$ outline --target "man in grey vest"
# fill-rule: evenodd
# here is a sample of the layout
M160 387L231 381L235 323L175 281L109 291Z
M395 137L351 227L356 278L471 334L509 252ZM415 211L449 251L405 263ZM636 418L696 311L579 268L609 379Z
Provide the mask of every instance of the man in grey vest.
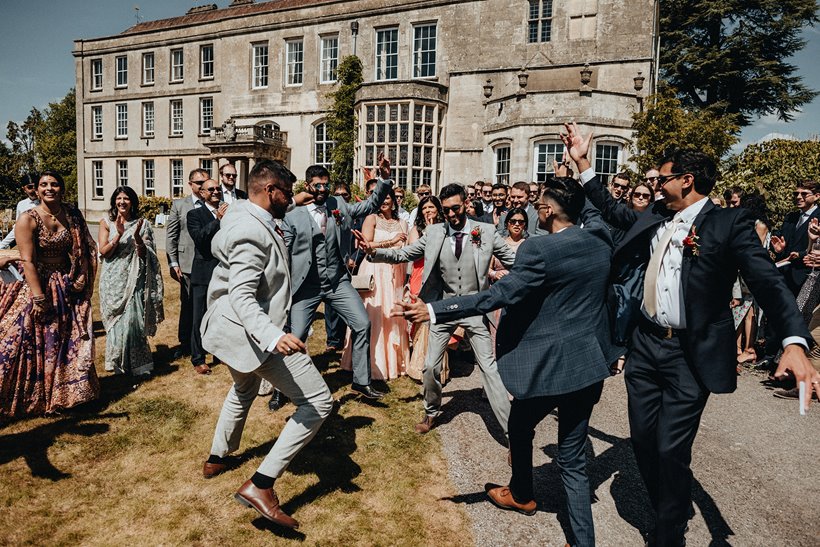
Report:
M492 257L496 256L506 267L511 268L516 256L496 231L495 226L466 219L466 190L459 184L450 184L441 189L439 196L448 223L430 225L417 241L400 249L372 249L359 231L354 234L373 262L401 263L424 258L424 269L419 297L426 302L473 294L489 287L488 273ZM506 434L510 408L510 402L498 372L486 316L459 319L439 324L431 324L423 376L425 417L414 429L421 434L427 433L434 426L435 418L441 413L442 387L440 376L443 356L451 335L458 326L464 327L483 376L484 385L492 410Z
M305 342L316 311L321 302L329 302L351 329L353 379L352 390L370 399L380 399L384 394L371 387L370 345L371 326L361 298L352 285L340 249L342 231L350 229L354 220L376 212L391 188L389 160L380 157L379 170L381 178L374 192L363 202L348 204L344 199L329 195L329 171L320 165L309 166L305 178L309 191L314 197L314 203L304 207L297 207L286 215L282 228L290 254L293 289L293 303L290 320L291 333Z

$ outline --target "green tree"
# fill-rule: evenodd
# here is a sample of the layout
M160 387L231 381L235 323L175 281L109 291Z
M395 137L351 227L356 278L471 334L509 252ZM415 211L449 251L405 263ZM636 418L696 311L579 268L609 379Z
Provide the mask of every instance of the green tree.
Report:
M786 213L794 209L792 194L796 182L809 179L816 180L820 169L820 141L799 141L776 139L766 142L749 145L739 154L728 159L724 164L723 173L718 186L719 191L734 186L738 186L747 192L757 191L764 196L775 226L779 225Z
M332 160L331 179L334 183L339 182L353 183L353 178L356 135L355 96L363 80L361 60L355 56L348 56L340 61L338 68L338 88L328 95L334 102L331 112L327 120L328 134L335 143L331 156Z
M20 193L18 184L19 178L16 168L16 159L11 149L4 142L0 141L0 209L13 208L14 204L23 197Z
M60 101L50 103L43 113L40 123L34 126L34 148L36 155L38 169L50 169L58 171L63 176L66 183L66 201L77 203L77 167L76 144L75 90L71 89Z
M666 0L661 3L661 40L660 65L663 78L677 90L684 106L710 110L720 116L731 115L740 126L748 125L755 116L775 113L784 121L790 121L798 109L818 95L802 83L802 78L796 75L796 67L788 62L788 58L804 47L805 41L799 37L802 27L818 22L816 0Z
M699 110L684 107L673 89L664 86L659 93L649 98L647 102L648 107L644 111L633 116L633 128L635 132L634 145L637 150L630 160L636 163L640 173L654 167L667 149L687 147L699 149L718 162L738 140L736 134L740 128L729 118L719 116L708 110Z
M10 169L14 171L18 177L35 170L37 165L35 147L35 129L42 121L42 113L36 108L32 108L29 114L22 124L10 120L7 125L7 138L12 145L11 152L11 164Z

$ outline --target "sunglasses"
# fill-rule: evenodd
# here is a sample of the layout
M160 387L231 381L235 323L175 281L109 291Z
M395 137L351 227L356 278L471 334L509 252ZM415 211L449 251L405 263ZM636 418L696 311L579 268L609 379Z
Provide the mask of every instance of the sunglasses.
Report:
M805 192L795 191L792 193L794 197L802 197L804 198L808 196L812 195L812 192Z
M635 199L646 199L646 200L650 199L651 195L648 193L637 192L633 192L632 196L634 200Z
M623 190L627 190L629 187L628 185L624 184L617 183L613 182L612 184L614 188L615 188Z
M418 192L417 194L419 198L422 198L427 197L431 195L431 192Z
M221 194L222 190L221 187L220 187L216 186L218 187L207 188L203 188L202 191L210 193L220 192Z
M673 174L666 175L662 175L656 178L659 182L661 187L662 187L669 181L676 178L683 176L688 173L671 173Z
M315 184L310 185L317 190L325 190L329 188L329 184L322 183L319 183Z
M336 197L341 197L346 200L347 200L350 198L350 194L348 193L338 193L334 195L338 196Z
M648 177L643 180L647 182L657 181L660 178L658 177Z
M526 220L520 219L511 219L507 221L509 225L510 224L519 225L524 225L526 224Z
M450 212L452 212L456 214L460 213L463 208L463 205L455 205L457 206L445 207L447 206L442 206L443 213L446 215Z
M223 173L223 175L221 176L228 178L236 178L238 174L234 173Z

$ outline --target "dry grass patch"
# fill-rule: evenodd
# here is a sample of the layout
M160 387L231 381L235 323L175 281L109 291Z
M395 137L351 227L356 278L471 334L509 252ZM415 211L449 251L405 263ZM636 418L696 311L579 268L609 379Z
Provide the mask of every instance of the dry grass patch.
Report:
M462 508L441 499L454 494L437 434L420 437L411 430L421 413L416 383L406 378L389 383L390 393L381 403L366 404L350 393L350 373L339 369L337 356L318 354L324 349L324 323L317 320L309 348L336 398L338 406L311 444L296 459L275 487L284 507L303 524L298 534L274 528L232 499L233 493L254 471L294 408L291 404L272 414L261 399L251 411L239 453L245 460L239 468L206 482L201 476L201 466L208 453L216 420L231 379L225 366L216 367L212 376L198 376L186 360L172 362L172 349L176 344L176 285L167 277L166 321L153 341L157 375L138 386L129 378L112 376L103 370L105 334L98 326L97 365L103 392L100 400L55 418L28 419L7 424L0 429L0 545L205 545L282 544L297 541L326 545L448 545L472 543L468 520Z

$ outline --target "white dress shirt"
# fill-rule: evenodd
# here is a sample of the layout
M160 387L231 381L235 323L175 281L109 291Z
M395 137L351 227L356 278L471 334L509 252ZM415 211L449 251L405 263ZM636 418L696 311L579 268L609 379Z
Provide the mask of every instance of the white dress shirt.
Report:
M39 205L40 201L37 199L33 200L27 197L16 204L16 214L15 219L19 219L23 213ZM9 249L15 241L14 229L13 225L0 244L0 249Z
M817 210L817 206L813 204L813 206L803 213L800 216L796 225L796 229L803 225L807 221L808 221L813 213Z
M238 199L236 193L236 188L234 185L233 189L229 190L227 188L224 184L221 184L222 194L222 200L226 203L230 204Z
M450 243L451 249L455 255L456 241L455 233L464 233L465 235L462 239L462 252L464 248L464 245L472 243L470 232L471 228L470 227L471 222L468 218L464 225L460 230L455 230L448 222L447 231L447 238ZM436 324L436 320L432 305L428 303L427 306L431 324Z
M326 205L319 205L312 203L307 205L307 210L311 217L322 232L322 233L326 235L327 223L327 215L328 213Z

